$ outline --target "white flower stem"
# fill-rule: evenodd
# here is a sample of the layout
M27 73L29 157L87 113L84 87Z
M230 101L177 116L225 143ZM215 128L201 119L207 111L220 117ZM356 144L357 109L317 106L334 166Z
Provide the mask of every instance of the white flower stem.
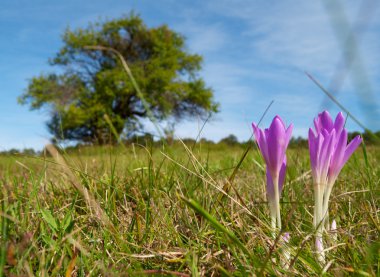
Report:
M278 175L273 178L274 190L275 207L276 211L277 227L280 231L282 227L281 222L280 204L279 199L280 199L279 192L279 177Z
M327 209L325 213L324 211L323 223L324 222L324 228L327 232L328 231L330 230L329 215L328 210Z
M319 184L315 184L314 195L315 199L314 212L314 218L315 216L313 223L314 223L314 227L317 228L320 222L320 209L321 203L320 190L320 186Z
M328 214L329 200L331 194L332 188L332 184L327 184L325 191L325 196L323 200L323 216L326 218L328 218Z
M318 183L315 186L314 195L315 193L315 199L314 214L315 218L313 222L316 229L316 240L315 244L317 252L318 260L321 264L325 262L325 256L323 250L324 250L323 243L323 236L322 238L324 223L324 200L324 191L325 185Z
M271 225L273 237L274 239L276 235L275 229L276 231L276 214L272 212L271 213Z

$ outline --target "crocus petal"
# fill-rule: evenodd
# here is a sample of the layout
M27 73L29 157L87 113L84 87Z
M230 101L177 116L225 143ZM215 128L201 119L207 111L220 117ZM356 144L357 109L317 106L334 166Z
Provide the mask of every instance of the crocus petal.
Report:
M268 153L267 146L266 137L263 131L258 126L253 123L252 122L252 126L253 128L256 141L265 161L267 162L268 158Z
M254 135L256 140L259 140L260 137L259 128L255 123L252 123L253 131L254 131Z
M339 137L344 127L345 119L342 113L343 112L339 112L336 117L334 124L334 129L336 130L336 134L338 138Z
M286 157L285 155L279 174L279 195L281 196L282 191L285 179L286 171Z
M279 120L281 122L284 129L286 128L285 124L281 118L280 116L276 115L273 120L274 121L275 120Z
M337 142L334 151L330 164L329 173L329 179L333 182L334 182L339 173L343 166L344 165L343 160L347 144L347 132L344 128Z
M321 158L322 147L324 140L324 138L322 134L319 134L316 139L315 146L315 161L314 168L312 168L313 176L314 179L319 183L321 168Z
M328 111L325 111L320 114L319 115L321 124L323 129L325 129L330 132L334 127L334 125L331 117Z
M328 156L330 154L328 150L328 148L331 142L332 138L332 134L331 134L325 129L322 130L322 135L324 139L322 144L321 146L321 150L319 159L320 159L322 164L324 164L326 161L326 156ZM335 134L335 131L334 132Z
M322 127L319 116L318 117L314 119L314 123L315 129L317 134L320 133L323 128Z
M252 123L252 125L254 133L255 138L258 144L259 144L259 142L261 139L261 135L260 128L254 123ZM260 145L259 146L260 148Z
M268 168L267 167L266 172L267 185L266 189L268 201L274 201L275 196L274 195L274 186L272 177Z
M321 182L325 183L327 180L327 176L331 158L333 153L333 149L335 145L335 130L332 130L331 134L327 133L326 128L323 132L325 137L322 147L322 150L320 154L320 177L320 182Z
M317 153L316 144L316 138L312 129L310 127L309 129L308 136L308 140L309 152L311 168L314 169L316 165L316 151Z
M318 178L318 182L319 184L320 180L325 163L327 154L327 148L329 145L330 139L331 137L327 130L323 129L322 128L322 132L319 134L317 139L318 143L318 149L316 161L316 169Z
M310 139L311 137L314 141L316 138L316 136L312 128L309 128L309 134L308 132L309 138Z
M286 130L286 137L285 148L287 148L290 141L293 129L293 124L290 124Z
M350 142L345 151L342 163L344 165L356 149L360 144L362 140L361 136L359 135L358 135Z
M274 177L274 174L279 174L279 171L284 158L286 147L285 142L285 131L283 123L276 116L272 122L268 132L266 132L267 137L265 138L267 139L269 164L268 165L273 177Z
M316 137L312 129L310 128L309 127L308 138L309 150L311 165L313 167L315 167L316 163L316 158L317 148L316 141Z

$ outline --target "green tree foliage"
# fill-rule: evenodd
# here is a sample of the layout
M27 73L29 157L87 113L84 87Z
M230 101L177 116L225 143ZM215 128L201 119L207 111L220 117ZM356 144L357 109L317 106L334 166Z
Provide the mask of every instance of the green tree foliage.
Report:
M236 136L232 134L230 134L230 135L220 140L219 143L223 143L230 146L237 145L239 144L239 142Z
M206 117L211 113L218 112L218 106L213 99L213 92L198 75L202 60L201 56L187 53L183 36L171 30L165 25L149 29L138 15L131 14L120 19L90 24L86 29L66 30L63 35L63 46L54 58L50 60L50 65L59 66L59 73L43 74L31 79L25 93L18 98L20 103L29 105L32 110L46 108L51 112L51 118L47 125L54 138L59 140L63 139L87 142L108 143L113 139L109 124L103 119L105 114L109 117L118 134L127 137L142 129L141 120L151 114L159 121L169 120L175 121L194 116ZM120 53L127 63L142 92L146 104L143 103L125 72L120 61L112 51L88 49L87 46L101 46L111 48Z

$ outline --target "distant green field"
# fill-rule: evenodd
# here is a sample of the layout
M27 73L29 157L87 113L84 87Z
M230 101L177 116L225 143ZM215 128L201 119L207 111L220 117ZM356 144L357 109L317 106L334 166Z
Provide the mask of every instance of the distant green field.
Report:
M8 276L103 276L107 275L150 276L228 276L281 275L318 276L324 272L328 275L339 276L351 274L366 276L379 275L380 185L380 147L359 148L343 169L332 192L330 219L337 219L338 233L336 240L326 233L326 265L319 265L314 252L313 225L313 192L307 148L288 149L288 170L281 202L283 231L290 232L290 242L287 249L291 254L290 266L286 269L282 264L282 252L271 236L269 213L265 193L265 166L259 152L252 148L239 168L235 170L245 151L245 147L204 144L186 145L177 144L158 146L132 145L125 147L87 147L65 153L34 157L16 156L0 156L1 192L0 269ZM229 192L222 194L223 187Z

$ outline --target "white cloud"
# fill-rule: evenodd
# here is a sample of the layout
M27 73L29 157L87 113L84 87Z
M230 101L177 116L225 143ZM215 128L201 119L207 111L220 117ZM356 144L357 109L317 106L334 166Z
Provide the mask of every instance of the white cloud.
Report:
M235 1L233 5L231 1L226 0L217 5L209 6L210 10L228 17L236 18L244 21L247 27L242 31L255 54L251 58L258 58L277 66L293 67L302 70L309 70L315 73L329 76L335 69L337 63L341 58L342 50L337 39L337 35L344 40L350 27L344 24L340 10L336 11L330 6L325 8L321 1L284 1L268 4L261 2ZM372 64L371 68L379 70L379 62L373 62L373 55L379 56L378 46L380 41L377 28L372 28L380 23L380 12L378 11L373 14L374 20L370 25L365 37L360 37L359 46L367 51L361 52L366 62ZM356 14L358 9L357 4L349 0L343 7L350 25L357 20ZM334 33L330 20L337 21L340 28L338 34ZM360 26L364 24L366 19L359 18ZM359 27L357 35L362 31Z

